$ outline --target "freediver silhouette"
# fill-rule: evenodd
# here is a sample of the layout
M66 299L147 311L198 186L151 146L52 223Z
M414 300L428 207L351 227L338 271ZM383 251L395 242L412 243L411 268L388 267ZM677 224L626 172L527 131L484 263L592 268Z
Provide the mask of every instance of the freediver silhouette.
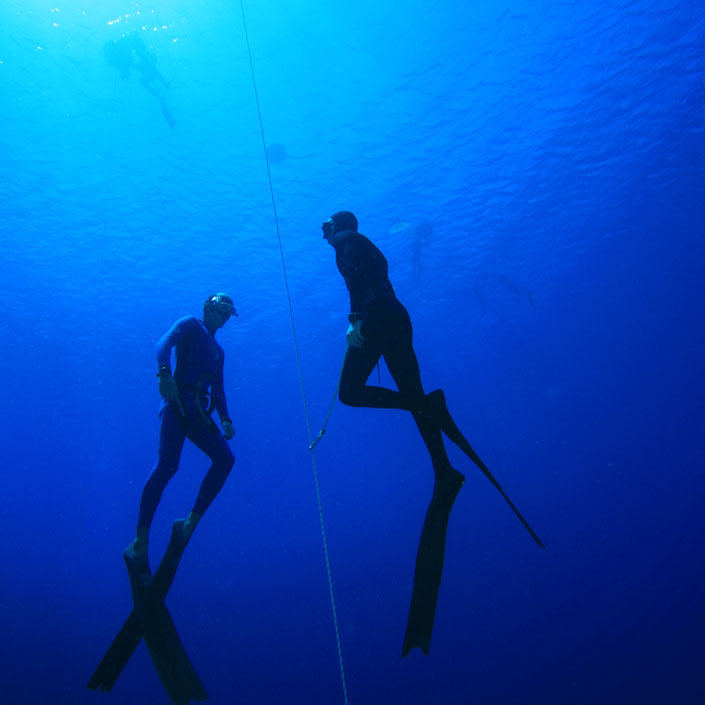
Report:
M391 235L404 234L411 242L411 262L413 279L415 284L419 284L421 279L424 251L431 243L434 231L433 226L429 221L423 220L416 225L403 221L394 224L389 231Z
M415 227L412 243L412 267L414 282L418 284L421 278L422 270L423 252L426 246L431 244L433 233L433 225L427 221L422 221Z
M107 42L103 48L103 53L108 63L119 71L122 79L128 79L133 68L139 73L141 86L158 101L162 113L170 129L174 129L176 123L163 97L154 86L160 86L165 89L169 88L169 84L156 67L157 56L150 52L137 32L133 32L116 40Z
M321 224L324 239L334 248L337 267L344 280L350 296L349 326L346 333L347 345L339 381L338 394L340 401L347 406L410 411L430 457L435 477L432 497L425 518L418 547L413 589L402 650L402 659L417 647L428 656L443 568L447 528L451 509L466 477L451 465L444 443L443 434L459 447L497 489L539 547L545 546L511 501L457 426L447 407L444 390L438 389L426 394L422 384L419 365L414 349L412 323L407 310L397 297L388 275L388 264L384 255L371 240L359 232L357 217L351 211L338 211ZM366 384L371 372L383 356L398 390Z
M534 305L534 296L532 290L517 284L507 276L495 271L488 270L479 272L475 276L473 286L473 294L476 302L484 315L493 314L492 307L488 300L488 292L499 289L504 289Z

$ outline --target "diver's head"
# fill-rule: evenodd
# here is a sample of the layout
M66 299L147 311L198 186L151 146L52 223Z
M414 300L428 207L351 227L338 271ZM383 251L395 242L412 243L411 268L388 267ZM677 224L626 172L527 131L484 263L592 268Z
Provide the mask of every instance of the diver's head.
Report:
M346 231L357 231L358 225L357 219L353 213L348 211L340 211L335 213L321 225L325 239L328 239L337 232Z
M232 298L226 293L221 292L209 296L204 303L203 311L204 321L207 327L212 328L216 330L224 325L231 316L238 316L237 312L234 306Z

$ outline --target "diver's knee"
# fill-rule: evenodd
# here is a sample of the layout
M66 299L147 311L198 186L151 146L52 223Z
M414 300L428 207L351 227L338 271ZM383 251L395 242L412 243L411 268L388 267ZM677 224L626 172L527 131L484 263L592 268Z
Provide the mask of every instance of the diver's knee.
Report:
M228 475L232 469L234 465L235 459L234 455L228 447L224 453L220 463L221 469L224 475Z
M356 388L348 385L341 385L338 396L341 403L349 406L356 407L361 406L361 396Z
M165 482L171 479L176 473L178 469L178 461L169 458L165 458L160 455L152 472L152 477L161 479Z

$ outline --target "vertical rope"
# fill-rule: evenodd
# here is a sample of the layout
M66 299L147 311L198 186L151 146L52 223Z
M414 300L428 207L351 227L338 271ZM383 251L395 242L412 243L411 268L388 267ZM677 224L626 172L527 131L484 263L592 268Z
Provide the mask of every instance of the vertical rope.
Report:
M293 340L296 356L298 373L304 409L307 432L312 463L324 554L336 641L342 687L345 705L349 705L340 636L327 541L323 511L314 446L312 439L311 427L295 325L287 273L270 168L266 147L266 142L249 38L243 4L240 0L240 4L251 72L257 109L270 193L277 235Z

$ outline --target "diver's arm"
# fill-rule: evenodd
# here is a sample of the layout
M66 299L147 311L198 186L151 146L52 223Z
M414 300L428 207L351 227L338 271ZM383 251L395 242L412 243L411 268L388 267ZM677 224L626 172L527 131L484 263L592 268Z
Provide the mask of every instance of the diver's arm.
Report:
M177 320L156 344L156 351L157 363L160 369L166 366L171 372L171 350L185 337L193 331L193 324L198 320L192 316L188 316Z
M369 286L365 278L364 267L360 267L356 262L349 260L344 262L341 268L350 296L350 311L348 318L350 324L346 332L348 347L359 348L364 344L364 339L361 333L362 324L367 310L367 303L362 295L363 291L367 290Z
M350 310L362 319L366 314L368 306L367 295L371 287L371 275L373 267L361 242L351 238L345 245L340 254L338 262L339 268L343 276L350 295Z
M160 394L166 401L176 403L180 408L180 403L177 385L171 374L171 349L192 330L193 322L197 320L192 315L177 320L158 342L156 346L156 353L158 368L157 374Z
M224 368L224 355L222 355L219 367L211 386L211 393L214 406L218 413L223 431L224 437L228 440L235 435L235 431L229 416L224 388L223 372Z

